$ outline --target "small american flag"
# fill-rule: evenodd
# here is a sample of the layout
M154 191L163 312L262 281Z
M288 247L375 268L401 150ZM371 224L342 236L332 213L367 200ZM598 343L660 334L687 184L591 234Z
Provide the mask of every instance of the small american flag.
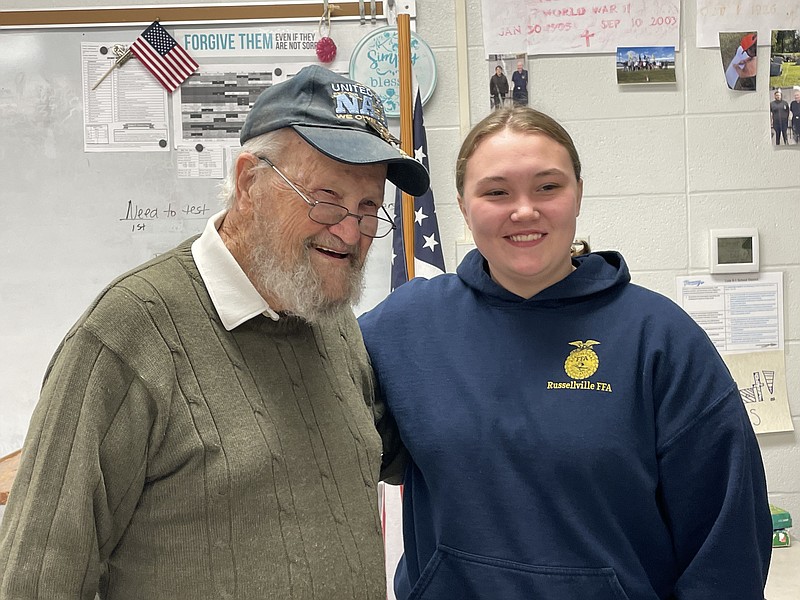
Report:
M131 51L168 91L172 92L198 68L198 64L192 58L167 32L157 21L146 28L130 47Z

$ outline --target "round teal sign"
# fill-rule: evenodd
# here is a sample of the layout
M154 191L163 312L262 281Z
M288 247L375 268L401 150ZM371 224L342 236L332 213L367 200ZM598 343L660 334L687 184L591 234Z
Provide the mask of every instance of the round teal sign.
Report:
M384 27L373 31L359 41L351 56L349 68L350 78L370 87L380 96L387 116L396 117L400 116L398 46L398 36L396 27ZM413 71L419 86L422 103L425 104L432 94L436 84L436 68L433 54L429 45L411 31L411 59Z

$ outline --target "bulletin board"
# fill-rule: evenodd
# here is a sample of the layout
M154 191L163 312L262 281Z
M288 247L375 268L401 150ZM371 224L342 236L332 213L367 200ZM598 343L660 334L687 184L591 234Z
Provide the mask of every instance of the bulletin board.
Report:
M0 58L0 172L3 216L0 220L0 336L0 456L19 449L49 360L61 339L103 287L115 277L201 231L209 217L221 209L218 193L220 178L177 177L178 157L173 137L164 151L84 151L84 77L81 60L82 43L132 42L145 26L138 25L3 30ZM386 18L358 20L332 21L330 36L338 43L337 59L329 67L346 74L350 56L358 41L373 29L387 26ZM316 61L314 55L291 59L266 54L254 58L253 52L227 55L199 50L192 54L203 68L220 63L247 66L258 63L272 71L279 64L295 70ZM182 30L241 33L243 27L277 28L283 21L242 24L199 23L174 27L164 20L161 24L180 42ZM169 102L170 123L176 108Z

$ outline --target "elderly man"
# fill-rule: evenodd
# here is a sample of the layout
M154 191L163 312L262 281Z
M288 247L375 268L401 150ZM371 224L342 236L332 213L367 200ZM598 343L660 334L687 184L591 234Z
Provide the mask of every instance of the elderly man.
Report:
M518 60L516 67L516 71L512 74L512 84L513 88L512 93L512 98L515 105L521 105L523 106L528 104L528 71L524 68L524 64L522 60Z
M415 196L428 189L428 176L421 164L400 152L387 128L381 102L370 89L319 67L308 67L286 82L269 87L257 100L241 130L242 151L234 163L225 190L227 209L211 218L203 234L116 279L99 297L67 335L49 366L0 533L0 599L138 599L157 600L376 599L386 594L376 492L382 445L373 421L383 413L373 402L372 375L350 304L360 290L364 258L373 238L388 234L394 226L382 206L386 178Z

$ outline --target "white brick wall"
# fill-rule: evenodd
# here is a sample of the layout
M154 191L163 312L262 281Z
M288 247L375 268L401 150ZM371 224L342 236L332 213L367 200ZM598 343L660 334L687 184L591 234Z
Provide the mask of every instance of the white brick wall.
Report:
M707 269L708 230L713 227L757 227L760 233L762 269L785 272L786 361L791 410L796 428L800 429L800 377L792 361L800 359L800 257L797 239L800 231L800 150L771 148L769 133L768 91L768 48L759 48L758 93L733 93L726 88L719 51L695 48L695 1L683 1L681 45L677 58L677 85L651 89L623 88L616 85L613 55L534 57L529 62L531 104L561 120L574 137L585 166L585 198L578 230L590 235L593 249L613 248L621 251L629 262L635 281L672 297L675 276L703 272ZM434 48L438 69L438 87L425 109L433 183L447 268L454 271L456 243L465 239L465 229L455 201L453 166L460 138L458 115L455 14L456 0L417 0L417 32ZM797 433L760 435L772 500L800 518L800 447ZM486 84L488 71L482 44L480 0L466 0L469 54L469 103L473 124L488 111ZM72 7L75 0L40 2L10 0L3 5L6 9ZM83 5L120 6L120 2L95 0ZM127 0L123 5L154 4L154 0Z
M649 88L617 86L614 55L529 57L530 104L560 120L574 137L584 167L585 193L577 230L590 236L593 249L618 249L626 256L636 282L674 298L675 276L708 272L708 232L710 228L755 227L759 230L762 270L784 272L787 382L794 425L800 431L800 376L793 366L800 354L800 149L771 147L769 124L768 47L759 47L758 93L731 92L726 88L719 50L695 48L695 1L683 1L681 45L676 57L677 85ZM455 199L453 172L460 137L456 93L456 33L453 28L456 0L417 0L417 32L433 47L437 60L439 84L425 111L434 189L447 268L454 271L456 244L467 237ZM760 434L771 500L800 517L800 433ZM471 122L475 123L488 112L487 78L489 73L482 44L480 0L467 0Z

